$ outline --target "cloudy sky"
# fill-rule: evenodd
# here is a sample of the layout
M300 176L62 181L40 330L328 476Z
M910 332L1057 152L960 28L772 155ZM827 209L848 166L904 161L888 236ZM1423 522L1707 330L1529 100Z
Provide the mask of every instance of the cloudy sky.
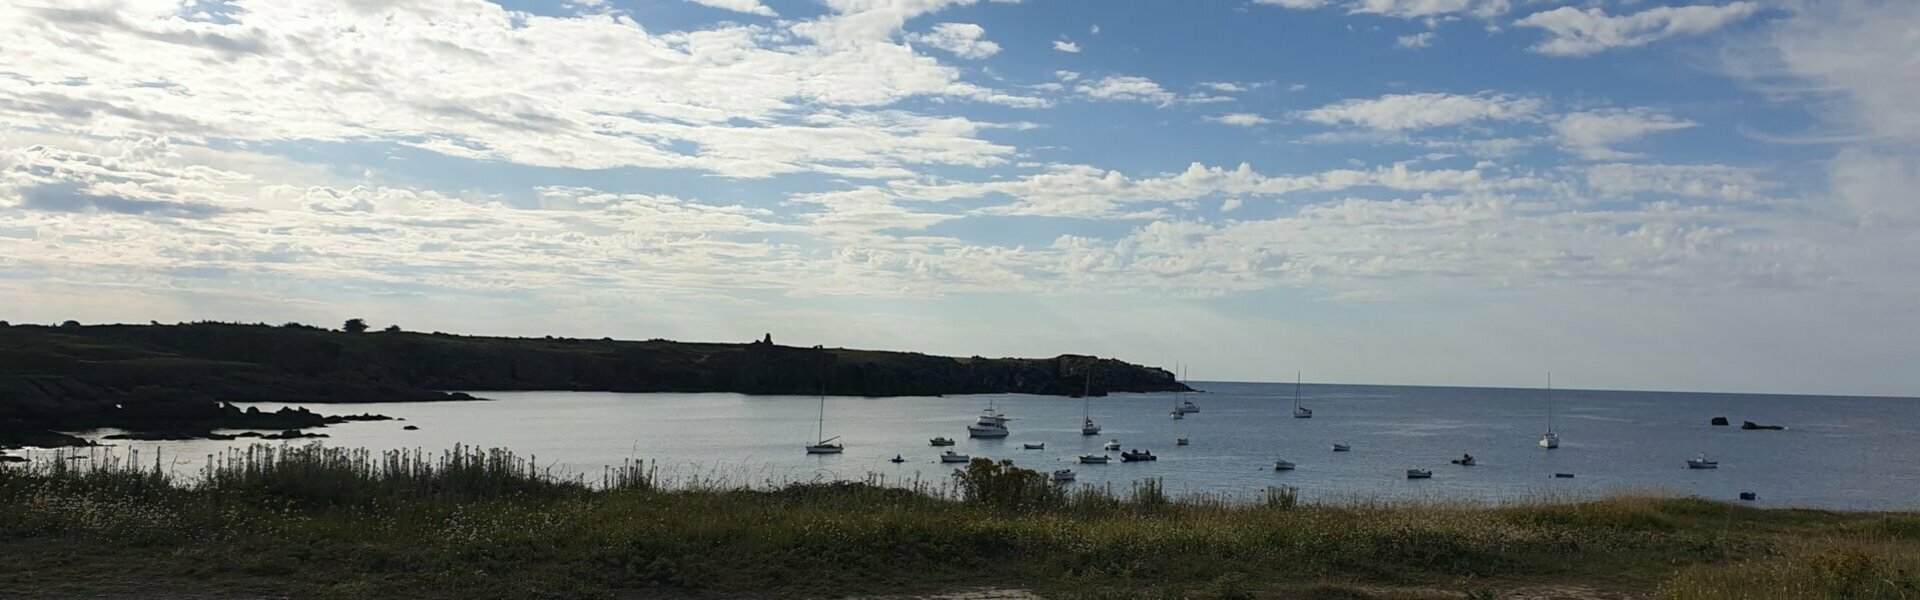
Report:
M779 342L997 356L1090 352L1159 365L1187 364L1193 379L1284 380L1502 386L1538 386L1549 369L1568 387L1920 395L1920 3L1907 0L1224 0L1218 1L956 0L0 0L0 317L14 322L232 320L334 324L350 316L421 331L743 341L771 331Z

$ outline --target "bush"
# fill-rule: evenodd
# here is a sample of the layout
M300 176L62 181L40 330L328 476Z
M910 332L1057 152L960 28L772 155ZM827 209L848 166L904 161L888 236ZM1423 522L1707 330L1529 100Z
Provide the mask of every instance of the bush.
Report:
M361 333L366 331L369 327L363 318L353 318L345 321L341 330L351 333Z
M1003 460L997 463L985 458L974 458L966 469L953 473L956 486L967 501L996 507L1020 509L1034 509L1059 506L1064 498L1062 490L1049 482L1047 476L1036 471L1017 467L1011 460Z

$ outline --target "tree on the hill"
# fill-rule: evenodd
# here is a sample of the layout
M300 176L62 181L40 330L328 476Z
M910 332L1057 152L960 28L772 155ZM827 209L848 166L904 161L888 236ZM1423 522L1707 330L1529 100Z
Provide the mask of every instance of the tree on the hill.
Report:
M384 331L388 333L397 333L402 331L400 327L396 324L393 324L386 327Z
M361 333L366 331L369 327L363 318L353 318L346 321L343 326L343 331L351 333Z
M78 328L82 327L81 323L75 320L68 320L63 322L60 326L63 328Z

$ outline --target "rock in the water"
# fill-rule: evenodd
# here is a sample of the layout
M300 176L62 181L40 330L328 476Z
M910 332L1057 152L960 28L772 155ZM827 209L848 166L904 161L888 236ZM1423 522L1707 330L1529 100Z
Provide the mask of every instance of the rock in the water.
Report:
M327 434L305 433L298 430L289 430L274 434L268 434L261 436L261 439L270 440L280 440L310 438L324 438L329 437Z
M1773 425L1762 425L1749 421L1743 421L1741 428L1743 430L1784 430L1785 426Z
M28 462L28 459L24 457L16 456L0 453L0 463L21 463Z
M1730 424L1728 419L1725 417L1712 417L1710 424L1714 426L1726 426Z
M0 429L0 448L38 447L43 448L75 447L94 446L93 442L77 437L46 430L16 430Z

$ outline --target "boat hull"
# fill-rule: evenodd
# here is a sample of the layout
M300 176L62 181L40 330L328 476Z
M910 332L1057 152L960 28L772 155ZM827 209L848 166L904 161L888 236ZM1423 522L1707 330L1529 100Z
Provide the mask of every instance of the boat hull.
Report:
M970 437L981 438L1004 438L1011 434L1005 429L980 427L976 426L969 426L968 430Z
M844 448L840 446L808 446L805 451L809 454L839 454L843 452Z
M1106 464L1110 462L1112 458L1105 456L1081 456L1078 461L1083 464Z

